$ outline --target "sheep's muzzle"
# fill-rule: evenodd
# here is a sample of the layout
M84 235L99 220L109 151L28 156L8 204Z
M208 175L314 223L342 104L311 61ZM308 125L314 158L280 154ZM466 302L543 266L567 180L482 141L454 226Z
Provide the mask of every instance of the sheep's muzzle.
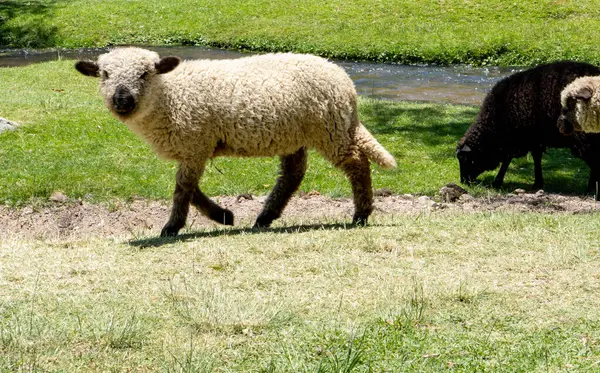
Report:
M134 98L129 89L123 86L118 86L112 98L113 105L115 112L121 115L129 114L134 111L136 106Z

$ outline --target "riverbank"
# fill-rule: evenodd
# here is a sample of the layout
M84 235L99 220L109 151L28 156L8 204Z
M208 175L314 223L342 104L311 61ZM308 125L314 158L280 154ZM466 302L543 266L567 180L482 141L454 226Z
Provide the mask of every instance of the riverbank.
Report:
M600 50L595 39L590 37L588 30L597 30L600 25L600 8L592 1L564 2L544 1L540 2L522 1L508 5L500 0L466 2L457 0L442 1L380 1L370 0L347 2L337 0L325 3L310 0L299 3L287 0L277 2L248 0L237 2L177 0L166 2L80 0L65 2L40 0L24 3L10 2L0 7L0 45L7 47L95 47L130 43L160 45L178 44L211 46L260 51L291 51L316 54L334 58L369 60L414 64L532 65L559 59L571 59L600 64Z

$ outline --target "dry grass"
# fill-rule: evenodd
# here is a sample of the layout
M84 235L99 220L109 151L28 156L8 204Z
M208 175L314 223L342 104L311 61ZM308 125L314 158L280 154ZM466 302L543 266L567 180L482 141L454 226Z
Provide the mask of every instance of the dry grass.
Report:
M3 237L0 246L0 370L7 371L252 371L437 371L446 368L462 371L498 370L521 371L591 370L600 363L598 348L600 299L596 296L600 287L598 215L489 214L435 213L384 217L366 229L345 229L328 221L323 227L289 232L221 230L197 234L193 239L176 241L131 241L127 238L75 241L33 241L16 237Z

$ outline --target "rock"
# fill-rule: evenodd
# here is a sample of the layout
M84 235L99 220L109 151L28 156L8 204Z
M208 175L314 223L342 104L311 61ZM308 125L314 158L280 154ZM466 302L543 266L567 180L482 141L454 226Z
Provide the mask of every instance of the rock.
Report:
M393 195L393 193L390 189L384 188L380 188L382 189L375 190L373 194L378 197L388 197Z
M314 196L319 196L320 194L318 191L314 190L311 191L307 193L302 191L301 190L298 194L298 195L300 198L307 199Z
M464 194L460 196L459 200L464 201L464 202L471 201L475 199L476 198L468 194Z
M67 202L69 199L65 194L59 191L54 191L56 192L53 192L49 199L54 202L63 203Z
M519 189L515 189L513 193L517 195L521 195L526 193L526 191L524 189L518 188Z
M0 133L5 131L14 130L19 126L15 123L3 118L0 118Z
M454 202L459 199L462 195L467 194L466 190L454 183L449 183L440 189L439 193L441 198L445 202Z
M236 198L236 202L239 203L242 199L249 200L253 200L252 194L244 193L239 195Z
M417 200L421 203L428 203L432 201L430 197L426 196L419 196Z
M546 193L542 190L538 190L535 194L536 197L543 197L545 194Z

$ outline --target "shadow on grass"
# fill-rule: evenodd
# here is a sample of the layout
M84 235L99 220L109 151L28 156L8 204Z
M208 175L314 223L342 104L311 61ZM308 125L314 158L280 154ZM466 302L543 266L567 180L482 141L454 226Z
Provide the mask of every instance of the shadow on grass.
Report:
M271 228L229 228L222 229L218 228L214 230L181 234L175 237L155 237L140 239L129 241L129 245L140 248L157 247L177 242L183 242L199 238L229 236L236 236L242 234L281 233L302 233L315 230L345 230L357 228L357 226L351 224L337 223L321 224L295 225L283 227Z
M54 0L32 0L28 1L16 0L0 0L0 47L21 48L38 48L54 46L57 27L48 25L48 20L57 2Z
M414 141L430 146L448 145L448 147L454 149L458 141L464 134L478 113L479 108L467 106L453 108L453 113L447 112L447 107L443 105L433 105L409 107L392 105L394 103L383 101L373 101L371 105L366 105L361 108L363 115L368 118L369 130L376 135L383 135L402 134L409 137ZM412 123L415 125L396 125L398 118L402 118L403 122ZM454 142L448 143L450 137Z

